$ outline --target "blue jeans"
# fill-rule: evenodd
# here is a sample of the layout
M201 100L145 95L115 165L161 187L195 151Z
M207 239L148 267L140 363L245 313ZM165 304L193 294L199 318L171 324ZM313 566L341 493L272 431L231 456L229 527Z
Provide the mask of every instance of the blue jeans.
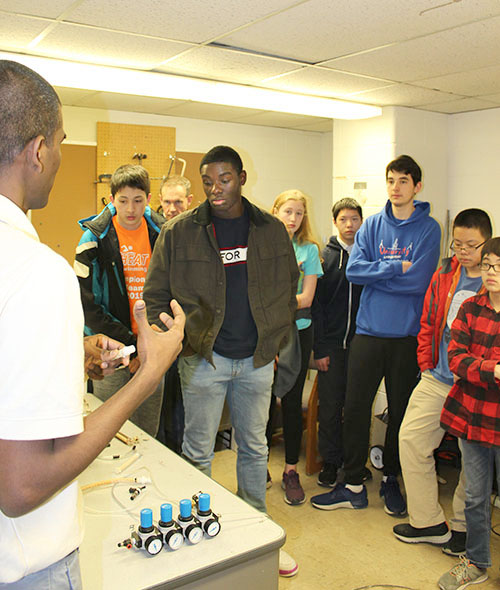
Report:
M210 476L216 437L226 396L230 410L232 423L238 448L237 465L238 495L260 511L266 512L265 502L267 463L267 445L265 433L270 403L273 374L273 362L257 369L253 365L253 357L237 360L220 356L214 352L213 357L215 368L199 355L179 358L178 367L181 380L185 417L185 426L182 450L184 456L204 473Z
M500 447L486 447L474 442L459 439L466 479L465 517L467 530L466 545L466 556L476 566L483 569L491 567L490 546L490 537L491 515L490 498L492 490L492 482L495 462L497 471L497 480L500 487Z
M130 421L142 429L152 437L155 437L158 431L163 397L163 378L152 395L148 398L134 411L130 417ZM104 402L108 400L115 393L129 382L132 377L128 368L126 367L118 370L101 380L97 380L93 381L93 391L94 395Z
M0 583L0 590L82 590L82 583L80 573L78 548L69 555L44 569L28 575L16 582L4 584Z

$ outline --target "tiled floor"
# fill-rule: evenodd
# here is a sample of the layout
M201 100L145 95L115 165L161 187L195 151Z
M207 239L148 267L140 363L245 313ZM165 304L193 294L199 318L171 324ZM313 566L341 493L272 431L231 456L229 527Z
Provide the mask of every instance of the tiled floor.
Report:
M271 450L270 469L274 482L267 496L269 515L287 531L287 540L284 548L299 562L299 574L290 579L280 578L279 590L380 590L388 588L395 590L436 590L438 578L455 564L457 560L442 553L440 548L423 544L411 545L400 542L392 535L392 527L403 520L390 517L384 512L382 501L379 497L380 473L372 469L374 479L367 483L369 505L367 509L358 511L343 509L328 512L314 509L309 502L310 496L327 491L316 484L316 476L306 476L301 473L301 481L307 496L306 504L291 507L285 503L280 485L283 462L283 448L279 444ZM216 452L213 467L213 477L232 491L236 491L235 452L228 450ZM500 589L500 537L491 534L493 566L489 571L489 578L485 583L472 587L484 590ZM447 467L442 474L449 480L447 484L440 486L442 501L448 515L457 474L456 470ZM492 522L500 524L500 510L494 508Z

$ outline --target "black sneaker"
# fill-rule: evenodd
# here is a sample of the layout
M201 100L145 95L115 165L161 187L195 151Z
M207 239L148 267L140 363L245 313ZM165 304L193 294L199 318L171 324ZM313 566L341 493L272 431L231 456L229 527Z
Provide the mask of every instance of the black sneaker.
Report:
M405 516L407 514L406 503L401 493L398 481L396 476L388 475L386 482L382 481L380 491L380 496L384 498L385 508L386 513L392 516L401 517Z
M272 487L272 479L269 470L267 470L266 485L266 489L268 489Z
M403 542L410 543L427 543L437 545L441 545L449 541L452 535L445 521L437 525L427 527L419 528L414 527L408 523L400 524L393 527L393 532L397 539Z
M466 551L466 532L461 532L453 530L451 532L451 538L442 548L443 553L447 554L447 555L459 557L465 555Z
M327 487L334 487L336 483L337 479L337 473L338 469L334 464L328 463L324 463L322 468L318 476L317 482L320 486Z

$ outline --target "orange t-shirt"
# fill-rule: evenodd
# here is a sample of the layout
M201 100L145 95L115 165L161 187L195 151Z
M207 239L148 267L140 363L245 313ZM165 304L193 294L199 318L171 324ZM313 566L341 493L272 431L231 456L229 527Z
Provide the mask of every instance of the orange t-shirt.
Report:
M126 288L129 302L131 323L132 332L137 335L137 324L133 315L133 308L135 301L142 298L145 279L151 256L151 247L149 239L149 234L146 221L143 216L141 224L136 230L129 230L122 227L118 222L115 215L112 220L118 237L123 266Z

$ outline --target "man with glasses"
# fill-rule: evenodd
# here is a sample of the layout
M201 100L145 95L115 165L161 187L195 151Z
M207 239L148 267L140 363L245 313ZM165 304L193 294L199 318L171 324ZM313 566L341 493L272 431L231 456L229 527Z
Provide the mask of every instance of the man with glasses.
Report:
M462 475L455 491L453 502L454 517L450 520L451 532L446 522L444 513L438 501L438 486L435 467L434 452L441 442L444 432L440 425L440 417L443 406L454 380L448 364L448 349L451 325L463 301L475 295L482 287L480 264L482 246L492 235L491 221L487 213L479 209L467 209L457 215L453 224L453 239L450 248L454 254L451 258L444 259L442 265L433 276L425 297L417 353L422 379L411 396L401 428L399 437L401 466L407 495L409 523L396 525L393 530L396 537L403 542L443 545L443 552L454 556L464 554L466 531L464 512L465 483Z

